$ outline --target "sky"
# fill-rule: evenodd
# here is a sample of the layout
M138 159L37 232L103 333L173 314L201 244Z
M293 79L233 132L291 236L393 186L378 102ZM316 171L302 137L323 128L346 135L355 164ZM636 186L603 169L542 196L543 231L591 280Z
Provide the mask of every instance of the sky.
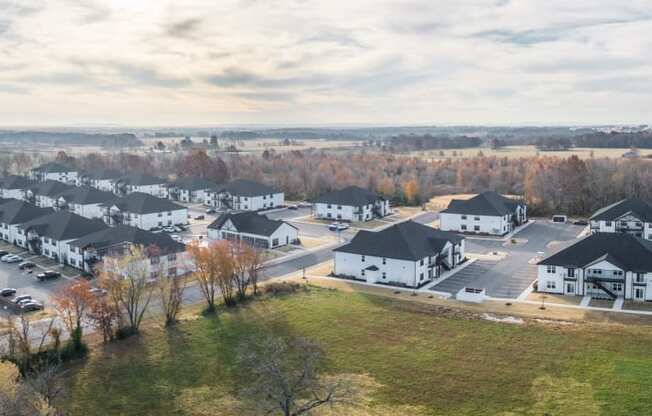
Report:
M474 124L508 125L529 124L605 124L648 123L652 121L652 5L650 0L405 0L401 1L369 0L0 0L0 125L112 125L155 126L258 124L303 125L360 124L401 125Z

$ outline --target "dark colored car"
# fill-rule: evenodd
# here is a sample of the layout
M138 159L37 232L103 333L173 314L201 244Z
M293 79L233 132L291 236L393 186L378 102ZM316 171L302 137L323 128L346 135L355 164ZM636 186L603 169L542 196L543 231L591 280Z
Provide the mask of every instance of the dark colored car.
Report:
M28 261L26 261L19 264L18 267L20 270L31 269L32 269L37 266L35 264L35 263Z
M581 220L581 219L573 222L574 226L575 225L585 226L588 225L588 221L586 220Z
M21 310L25 312L28 312L41 310L45 307L42 304L34 301L31 301L20 306Z
M204 220L205 218L205 216L203 215L197 215L195 218L195 220Z
M289 205L287 208L287 209L292 210L298 210L299 207L296 205Z
M9 252L5 250L0 250L0 257L4 256L8 254L9 254Z
M35 277L41 281L59 278L61 275L61 273L54 271L47 271L40 273Z
M0 296L4 297L8 297L13 295L16 293L16 289L12 288L4 288L0 290Z

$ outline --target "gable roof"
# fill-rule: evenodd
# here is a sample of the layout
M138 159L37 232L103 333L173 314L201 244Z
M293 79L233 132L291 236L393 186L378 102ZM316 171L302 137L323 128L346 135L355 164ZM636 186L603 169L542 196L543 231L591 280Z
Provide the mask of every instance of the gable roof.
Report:
M451 232L439 230L413 221L406 221L377 232L363 230L358 232L349 244L335 249L334 251L363 255L415 261L440 252L445 246L447 242L458 245L464 238Z
M162 233L153 233L139 228L126 225L121 225L114 227L101 230L91 233L71 242L71 246L79 247L83 249L92 247L96 250L104 250L127 243L144 246L144 247L155 246L159 248L163 254L175 252L180 252L185 250L185 244L174 241L168 234Z
M29 178L22 176L15 175L11 175L0 179L0 188L7 189L24 189L34 184Z
M508 198L493 191L486 191L475 196L467 200L459 200L455 199L451 200L447 208L440 212L445 213L494 216L503 216L514 212L519 205L525 205L521 202L510 198Z
M35 195L41 195L50 197L54 197L61 193L67 191L72 190L76 187L58 181L52 180L48 180L34 184L28 188Z
M32 230L36 231L39 235L60 241L74 239L101 230L108 228L108 226L100 220L96 219L89 219L67 211L59 211L52 214L35 219L22 224L22 228L27 231Z
M267 185L247 179L238 179L215 188L218 192L223 192L225 191L234 196L244 196L251 197L272 194L277 193L278 191Z
M178 188L192 191L209 189L213 189L217 187L217 184L209 180L203 178L195 177L181 177L172 183L172 185Z
M82 176L92 179L100 180L107 179L119 179L125 175L121 172L116 170L110 169L101 169L96 171L85 172Z
M220 229L229 219L238 231L250 234L269 236L275 232L280 226L287 223L281 220L273 220L263 215L259 215L255 212L243 212L239 213L228 213L220 215L215 221L207 227L211 229ZM292 225L288 223L291 227L296 228Z
M613 204L607 206L597 211L591 216L590 220L595 221L614 221L630 212L639 219L646 222L652 222L652 205L642 200L632 198L630 199L624 199Z
M120 198L116 198L103 204L105 206L117 206L122 211L124 211L139 214L144 214L180 210L186 208L167 199L160 198L141 192L134 192Z
M51 173L74 172L78 169L56 162L49 162L32 169L34 171Z
M652 272L652 242L624 233L595 233L551 255L540 261L538 265L550 265L579 268L588 266L598 261L606 260L627 271L644 272Z
M104 203L118 199L113 193L104 191L88 186L81 186L79 187L74 187L58 194L56 198L64 198L68 203L83 204L93 204Z
M313 199L312 202L317 203L321 203L341 205L352 206L360 206L372 204L379 200L384 200L379 195L367 189L355 186L349 186L342 189L323 194Z
M27 222L37 218L52 214L54 210L50 208L40 208L35 205L22 200L10 199L0 205L0 223L9 224L19 224Z
M160 184L165 184L168 182L161 178L150 175L144 174L134 174L136 175L123 176L118 180L125 184L135 186L142 186Z

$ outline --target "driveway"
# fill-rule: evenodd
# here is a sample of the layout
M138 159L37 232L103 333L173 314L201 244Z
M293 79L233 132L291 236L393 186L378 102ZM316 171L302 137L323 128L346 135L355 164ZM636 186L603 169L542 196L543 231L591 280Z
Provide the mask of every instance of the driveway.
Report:
M513 237L518 240L527 241L516 245L493 239L466 238L466 253L488 254L495 251L507 252L507 256L503 259L498 261L479 260L440 283L430 289L455 294L464 287L485 288L490 297L517 298L536 278L536 266L529 261L538 255L546 255L551 252L547 245L553 241L567 241L575 239L583 227L566 224L553 224L544 220L540 220L522 230Z

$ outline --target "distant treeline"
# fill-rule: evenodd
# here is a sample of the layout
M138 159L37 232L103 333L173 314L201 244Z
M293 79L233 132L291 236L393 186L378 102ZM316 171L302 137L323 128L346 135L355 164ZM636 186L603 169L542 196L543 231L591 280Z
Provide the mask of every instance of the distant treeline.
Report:
M0 131L0 142L40 143L44 143L56 145L87 145L127 147L144 145L135 135L130 133L110 134L99 134L68 132L25 131Z
M648 131L643 132L627 133L620 133L616 132L608 133L598 132L590 134L585 134L573 137L573 144L577 147L615 148L631 148L631 147L648 149L652 148L652 132Z
M483 142L481 138L476 137L462 136L448 137L450 136L435 136L428 134L423 135L403 135L395 136L383 143L383 146L399 151L406 151L440 149L452 149L471 148L480 146Z

